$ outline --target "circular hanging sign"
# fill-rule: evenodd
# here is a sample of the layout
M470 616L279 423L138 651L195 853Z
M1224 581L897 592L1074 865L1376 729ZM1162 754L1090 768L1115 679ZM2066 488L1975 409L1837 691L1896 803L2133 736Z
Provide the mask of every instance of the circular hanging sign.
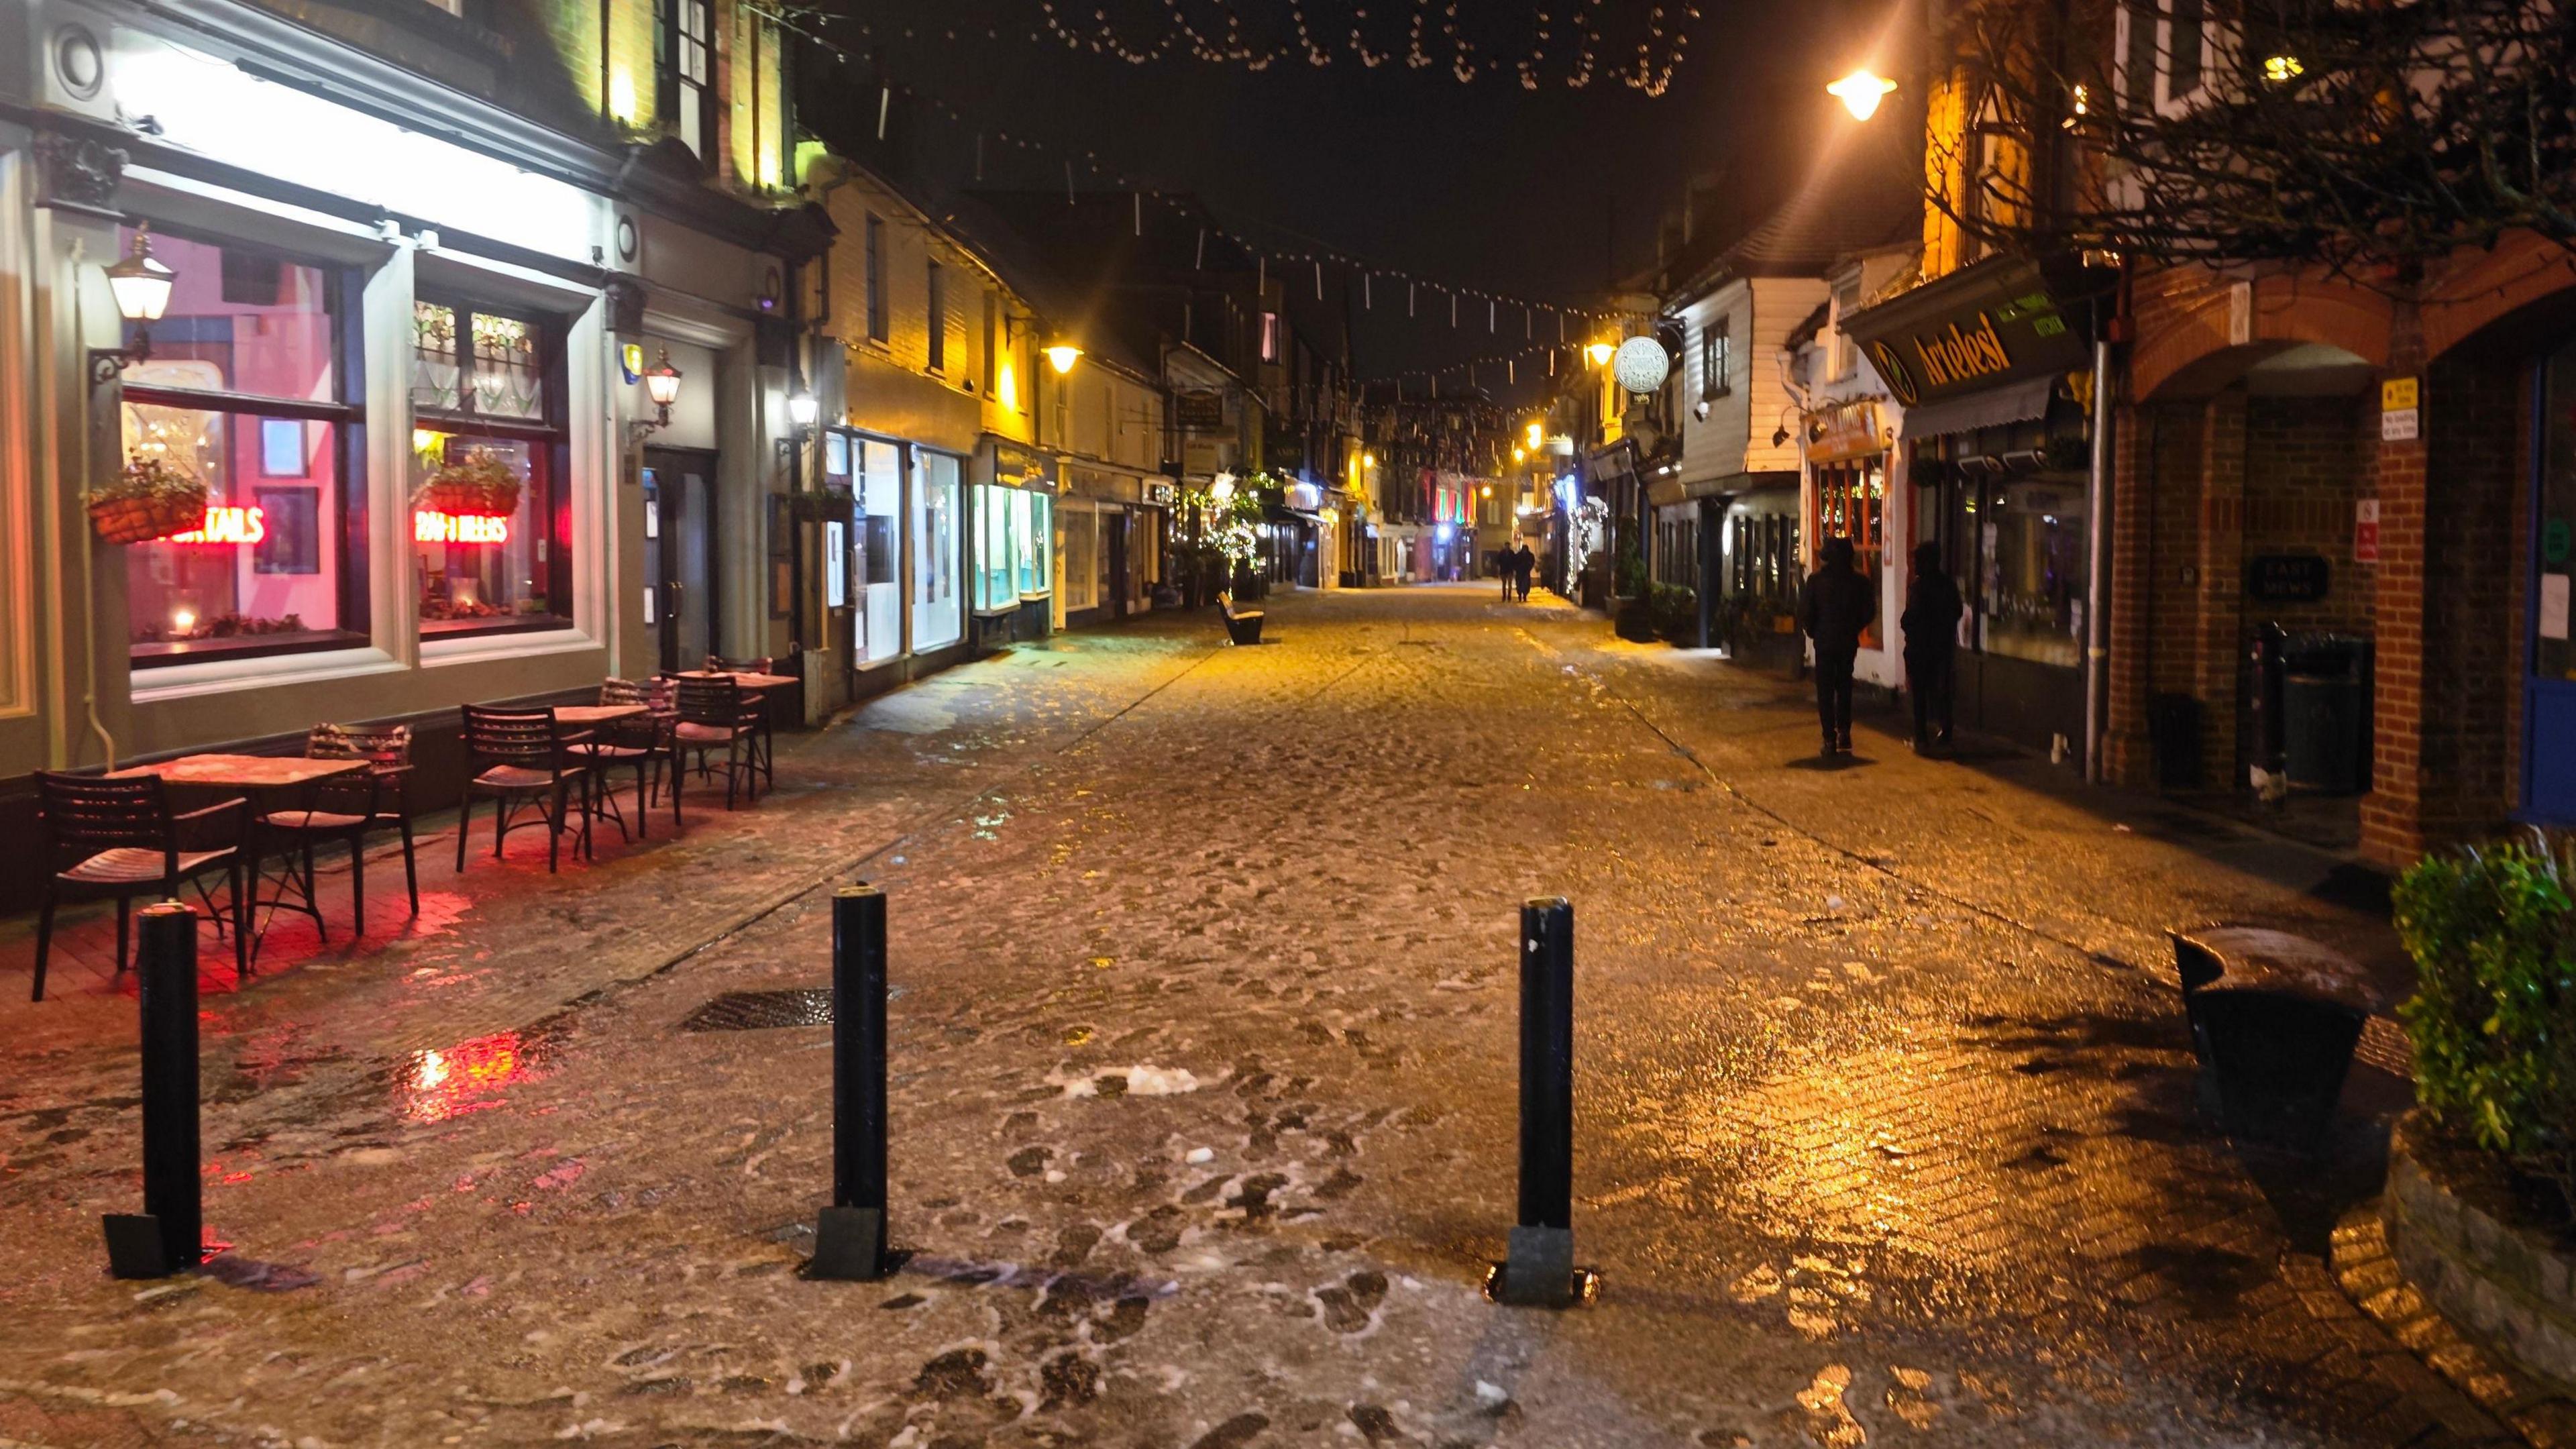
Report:
M1651 394L1662 387L1670 372L1670 362L1661 343L1652 337L1639 336L1629 338L1618 346L1611 363L1614 377L1623 388L1634 394Z

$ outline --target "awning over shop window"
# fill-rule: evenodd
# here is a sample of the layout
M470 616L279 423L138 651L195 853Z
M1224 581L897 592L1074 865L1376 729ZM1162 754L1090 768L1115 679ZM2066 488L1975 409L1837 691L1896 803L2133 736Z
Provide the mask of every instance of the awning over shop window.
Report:
M2044 418L2059 378L2052 373L1925 404L1908 412L1903 423L1908 437L1925 438Z

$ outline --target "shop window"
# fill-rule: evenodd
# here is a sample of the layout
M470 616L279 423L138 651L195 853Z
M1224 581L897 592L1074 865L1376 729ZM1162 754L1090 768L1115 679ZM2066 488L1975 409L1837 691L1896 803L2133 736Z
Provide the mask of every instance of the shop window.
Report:
M120 427L126 465L154 465L205 484L209 506L202 524L175 537L125 547L129 652L136 668L364 642L364 493L343 483L362 474L361 425L345 398L354 383L340 363L357 310L355 273L155 227L154 250L178 275L164 319L154 325L154 357L124 366Z
M1978 545L1977 612L1980 646L1991 653L2069 668L2079 666L2087 574L2085 485L2081 477L2068 479L2028 478L1987 482L1981 506L1975 509Z
M1818 540L1845 536L1853 541L1857 569L1875 582L1880 576L1883 555L1884 469L1878 462L1831 466L1817 469L1815 511L1808 534ZM1864 647L1876 647L1882 631L1875 623L1863 636Z
M960 562L960 463L954 456L918 451L912 513L914 573L912 591L911 649L917 653L954 644L962 637L962 605L958 574Z
M869 439L853 440L858 471L853 480L852 557L853 601L860 610L856 641L860 663L867 664L894 658L902 652L902 583L900 573L903 475L901 450L895 444Z
M656 7L661 59L659 95L661 111L680 141L700 160L712 166L716 131L715 92L712 82L713 28L711 0L660 0Z
M569 625L569 510L565 499L566 451L561 412L562 341L560 325L550 319L490 309L461 299L424 298L415 302L409 526L421 636L425 639Z
M1279 314L1266 311L1260 314L1260 331L1259 335L1260 361L1267 363L1279 361Z

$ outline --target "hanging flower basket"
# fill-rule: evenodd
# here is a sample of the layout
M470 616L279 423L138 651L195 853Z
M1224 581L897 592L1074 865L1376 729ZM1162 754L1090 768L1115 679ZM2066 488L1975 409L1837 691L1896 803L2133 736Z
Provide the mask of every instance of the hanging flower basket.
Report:
M204 524L210 496L206 483L173 464L155 457L129 462L114 482L85 495L95 534L104 542L123 545L145 542L196 529Z
M457 516L509 517L517 514L523 487L501 456L485 449L472 449L461 457L451 457L434 471L412 500L415 509Z

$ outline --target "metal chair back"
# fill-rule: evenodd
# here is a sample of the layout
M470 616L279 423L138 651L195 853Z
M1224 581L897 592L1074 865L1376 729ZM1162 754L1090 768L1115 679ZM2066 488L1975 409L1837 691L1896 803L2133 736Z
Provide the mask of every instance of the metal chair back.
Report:
M408 724L377 726L326 723L314 725L308 734L306 757L314 759L366 759L374 772L409 767L413 732Z
M507 708L469 704L462 706L465 743L470 754L478 760L552 771L558 768L562 752L560 731L552 708Z
M740 687L736 680L726 677L711 680L683 678L672 682L676 684L677 717L680 722L736 728L743 723L744 709Z
M730 659L711 654L707 658L704 668L710 672L767 674L773 672L774 657L762 656Z
M164 780L156 775L111 778L38 771L39 808L58 870L109 849L140 848L168 853L175 850L175 834Z

